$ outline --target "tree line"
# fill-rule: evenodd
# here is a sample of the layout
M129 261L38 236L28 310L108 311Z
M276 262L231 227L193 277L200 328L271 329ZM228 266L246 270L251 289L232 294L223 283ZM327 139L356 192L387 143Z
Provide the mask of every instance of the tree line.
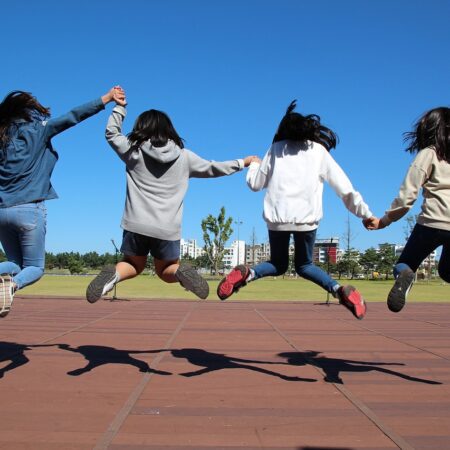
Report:
M363 274L368 278L374 275L383 276L387 279L392 273L392 268L397 259L394 245L389 243L381 244L378 250L372 247L362 252L350 247L350 230L348 230L348 246L340 260L336 264L329 261L316 264L329 273L350 278ZM205 269L215 274L220 273L223 257L226 252L225 246L233 232L232 226L233 218L226 216L225 208L222 207L217 217L210 214L202 221L201 226L203 234L205 254L195 259L185 255L181 255L180 259L188 262L197 269ZM122 255L106 252L102 254L92 251L82 254L78 252L46 253L45 269L49 271L54 270L67 270L72 274L87 273L101 269L105 265L118 263ZM416 217L408 216L405 231L405 236L411 233ZM153 258L149 255L146 268L151 272L155 272ZM287 274L295 274L295 270L292 256ZM4 252L0 249L0 262L6 260Z

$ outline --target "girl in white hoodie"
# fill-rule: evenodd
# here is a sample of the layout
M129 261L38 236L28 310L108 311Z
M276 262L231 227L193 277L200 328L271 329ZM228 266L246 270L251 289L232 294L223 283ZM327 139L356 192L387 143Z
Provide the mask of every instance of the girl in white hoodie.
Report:
M372 214L362 197L353 187L349 179L329 153L330 149L336 147L337 137L335 133L321 124L319 115L304 116L294 111L297 102L293 100L281 121L271 146L261 162L252 162L247 175L247 184L254 192L266 188L263 215L268 227L271 255L271 259L252 268L241 265L237 266L219 284L217 292L220 299L225 300L248 282L263 277L281 275L287 271L289 260L289 245L291 234L294 238L295 250L295 269L299 275L317 284L332 294L359 319L363 318L366 312L366 305L360 293L352 286L341 286L324 271L313 264L313 252L317 229L322 215L322 197L324 181L328 182L335 192L343 201L348 210L361 219L371 218Z

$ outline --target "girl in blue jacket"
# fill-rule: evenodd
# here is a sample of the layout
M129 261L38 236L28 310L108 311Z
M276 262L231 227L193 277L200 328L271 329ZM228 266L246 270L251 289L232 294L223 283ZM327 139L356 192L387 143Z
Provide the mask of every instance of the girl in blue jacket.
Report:
M115 87L102 97L78 107L58 118L49 119L50 109L43 106L28 92L14 91L5 97L0 106L0 240L8 261L0 263L0 318L9 314L15 291L35 282L41 278L44 272L45 252L46 214L45 200L56 199L57 195L51 184L50 178L58 156L51 143L51 138L104 109L105 105L112 101L118 101L125 96L120 88Z

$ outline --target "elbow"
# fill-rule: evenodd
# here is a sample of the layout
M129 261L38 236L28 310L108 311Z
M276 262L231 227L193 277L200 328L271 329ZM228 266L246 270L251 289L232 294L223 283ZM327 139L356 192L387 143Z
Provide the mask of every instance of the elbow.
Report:
M257 192L261 190L263 188L259 186L251 183L247 183L248 187L254 192Z

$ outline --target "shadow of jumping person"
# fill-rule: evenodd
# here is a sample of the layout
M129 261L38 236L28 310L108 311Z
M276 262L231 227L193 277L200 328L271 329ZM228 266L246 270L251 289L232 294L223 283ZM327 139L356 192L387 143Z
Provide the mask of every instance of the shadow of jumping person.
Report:
M322 370L325 374L324 381L332 383L344 384L339 375L342 372L366 372L375 371L402 378L409 381L435 385L441 385L441 382L413 377L381 366L404 366L404 363L394 363L372 362L348 360L321 356L321 352L313 351L307 351L303 352L289 352L279 353L278 356L286 358L288 364L299 366L311 365Z
M22 344L11 342L0 341L0 363L7 361L12 361L4 367L0 369L0 378L3 378L5 373L28 363L29 361L28 357L24 353L34 348L45 347L50 347L58 345L56 344L38 344L32 345Z
M315 379L297 377L284 375L276 372L259 367L250 365L251 364L281 364L277 362L242 359L221 354L209 352L205 350L194 348L185 348L181 349L172 349L171 354L176 358L181 358L185 359L191 364L202 367L199 370L178 374L185 377L191 377L205 374L211 372L224 369L245 369L280 378L286 381L292 381L315 382Z
M78 376L88 372L100 366L107 364L121 364L130 365L138 368L140 372L147 373L152 373L160 375L172 375L172 373L153 369L144 361L132 357L131 354L158 353L162 350L145 350L141 351L137 350L121 350L105 346L89 345L85 345L77 347L72 347L67 344L60 344L57 346L61 349L80 354L88 361L88 364L84 367L67 372L68 375L74 376Z

